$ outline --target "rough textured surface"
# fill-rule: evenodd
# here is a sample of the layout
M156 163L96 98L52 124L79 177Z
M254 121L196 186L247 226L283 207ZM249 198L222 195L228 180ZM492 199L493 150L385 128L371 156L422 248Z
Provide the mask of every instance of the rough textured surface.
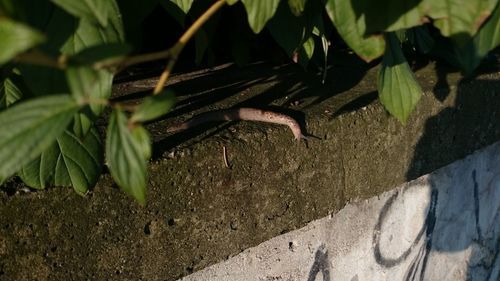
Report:
M273 67L265 64L257 64L241 69L229 66L174 77L170 84L179 94L180 100L175 110L162 119L149 124L155 143L155 157L151 162L148 204L142 208L118 190L108 175L104 175L92 193L83 199L69 189L52 188L39 192L15 192L15 181L0 196L0 280L173 280L225 259L275 236L304 226L309 222L339 210L348 202L373 196L425 173L432 171L500 139L500 91L498 66L494 65L471 81L461 81L459 73L447 73L432 63L417 70L417 77L426 92L407 125L403 126L387 114L376 98L376 69L355 68L339 65L329 71L328 85L321 85L318 78L305 73L296 66ZM211 124L170 136L164 132L169 125L200 112L237 105L277 109L305 122L307 131L316 137L306 143L296 144L287 127L256 123ZM154 83L154 78L116 86L118 99L131 101L143 97ZM225 167L222 158L223 145L227 148L230 169Z
M495 281L500 279L500 141L485 149L436 171L377 196L364 201L348 205L337 213L312 222L303 228L278 236L225 261L197 272L181 280L188 281L208 281L299 280L436 280L457 281L474 280Z

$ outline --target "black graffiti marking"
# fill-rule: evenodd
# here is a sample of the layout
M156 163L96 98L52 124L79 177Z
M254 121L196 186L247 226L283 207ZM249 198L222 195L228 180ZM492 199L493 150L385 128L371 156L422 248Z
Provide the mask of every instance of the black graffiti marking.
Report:
M323 273L322 274L323 281L330 281L329 261L328 257L328 253L327 249L325 252L325 246L323 243L317 250L315 254L315 259L308 276L308 281L314 281L319 272Z
M474 205L475 215L476 231L478 236L478 240L480 241L483 240L482 237L482 233L479 222L480 215L479 212L479 206L478 183L476 177L476 172L475 168L472 172L472 177L474 184Z
M399 264L406 259L421 239L424 233L426 234L426 252L424 255L424 263L422 266L423 273L425 270L428 252L432 246L432 233L434 229L436 218L436 205L438 196L438 192L436 189L432 189L429 209L424 223L417 236L409 248L402 253L398 258L387 258L382 255L380 248L381 229L387 215L399 193L398 191L388 199L381 210L378 221L374 229L373 236L374 256L377 263L387 268L393 267Z
M405 278L402 280L408 281L417 280L417 276L419 272L425 271L424 267L423 269L424 263L421 261L425 260L421 257L426 257L426 252L424 247L420 247L420 248L417 254L412 261L405 274Z

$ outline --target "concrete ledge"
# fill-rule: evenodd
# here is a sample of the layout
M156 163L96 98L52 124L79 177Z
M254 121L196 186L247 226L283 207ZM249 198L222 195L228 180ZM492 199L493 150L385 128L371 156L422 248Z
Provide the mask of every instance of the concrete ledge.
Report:
M19 184L14 182L0 196L0 279L11 280L174 280L226 259L276 236L302 227L312 221L336 212L349 202L358 201L380 194L409 180L448 164L500 139L500 93L498 65L494 65L472 80L460 80L458 73L449 73L441 65L429 64L416 71L416 75L426 92L407 125L403 126L389 116L375 98L377 69L337 65L329 73L329 85L321 85L317 77L312 77L295 66L274 67L263 64L256 64L242 69L226 66L175 77L170 84L182 98L176 109L163 119L149 124L155 143L155 158L152 163L147 207L141 208L117 189L108 175L104 175L93 192L83 199L69 189L53 188L39 192L10 192ZM252 106L279 109L304 121L309 132L321 138L311 140L307 145L294 143L287 128L267 124L247 123L212 124L174 135L165 134L165 129L172 123L203 111L231 106ZM154 78L117 85L117 97L132 102L144 95L141 91L149 90ZM222 159L222 149L225 145L232 169L225 168Z
M431 280L477 280L492 281L500 279L500 142L453 164L373 198L354 204L349 204L336 214L311 222L305 227L274 238L244 252L224 262L205 269L180 280L187 281L217 280L222 281L278 280Z

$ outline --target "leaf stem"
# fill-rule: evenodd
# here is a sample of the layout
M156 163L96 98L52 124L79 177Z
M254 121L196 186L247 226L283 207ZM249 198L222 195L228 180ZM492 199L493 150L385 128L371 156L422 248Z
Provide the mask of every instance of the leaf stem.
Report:
M179 39L176 44L167 50L133 56L122 59L112 60L105 62L98 62L92 65L94 69L101 69L105 68L116 67L120 70L132 65L160 59L170 58L165 69L161 75L159 80L155 87L153 94L157 94L161 92L172 71L178 57L187 43L192 37L211 16L225 4L225 0L217 0L214 4L197 19ZM57 59L46 54L38 50L31 51L20 54L15 57L14 61L21 63L46 66L58 69L65 69L67 66L67 61L68 57L66 55L62 55Z
M141 63L162 59L166 59L170 56L171 50L170 49L157 52L143 54L132 56L126 58L114 60L106 62L97 62L92 66L96 69L100 69L107 68L115 66L118 66L118 72L129 66Z
M162 73L154 89L153 94L157 94L161 92L172 71L174 67L178 57L182 51L184 47L191 38L211 16L225 4L225 0L218 0L193 23L188 29L181 37L175 45L169 49L170 53L170 59L165 69Z
M32 51L23 53L16 56L14 60L17 62L36 65L52 67L58 69L64 69L66 66L66 60L61 58L56 59L42 52L37 50Z

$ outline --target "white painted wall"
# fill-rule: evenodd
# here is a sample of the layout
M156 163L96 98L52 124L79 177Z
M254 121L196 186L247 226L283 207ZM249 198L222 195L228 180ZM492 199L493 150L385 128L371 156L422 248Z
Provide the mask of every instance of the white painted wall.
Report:
M382 195L356 204L350 204L336 214L312 222L303 228L274 238L242 253L226 261L201 270L180 280L219 280L223 281L254 280L287 280L322 281L345 280L351 281L374 280L479 280L500 281L500 141L462 160L408 183Z

